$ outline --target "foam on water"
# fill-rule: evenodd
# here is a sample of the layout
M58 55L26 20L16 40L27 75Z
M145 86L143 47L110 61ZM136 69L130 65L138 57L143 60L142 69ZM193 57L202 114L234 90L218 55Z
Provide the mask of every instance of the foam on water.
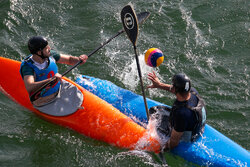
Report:
M192 12L190 11L188 11L188 9L184 7L183 2L183 0L180 3L180 12L181 10L183 20L185 20L187 24L186 31L189 31L190 26L195 32L195 37L196 45L207 46L209 46L209 42L207 41L206 40L204 36L203 35L202 31L197 27L195 19L194 21L192 17Z

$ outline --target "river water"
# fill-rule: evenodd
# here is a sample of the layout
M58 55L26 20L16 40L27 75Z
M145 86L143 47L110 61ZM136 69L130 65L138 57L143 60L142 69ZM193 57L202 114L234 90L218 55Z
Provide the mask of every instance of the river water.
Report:
M140 0L133 0L132 2L137 13L147 11L152 14L140 28L137 44L144 84L149 85L146 74L154 70L162 81L170 84L172 75L181 72L185 73L192 79L192 84L205 99L207 107L207 123L248 150L250 146L249 142L250 106L249 92L250 88L249 76L250 72L250 0L191 0L187 1L181 0L154 0L150 1ZM129 2L124 0L91 1L87 0L56 0L52 1L46 0L39 1L35 0L0 0L0 56L17 60L21 60L28 54L27 41L32 35L41 35L47 38L51 47L61 53L77 56L84 53L88 54L103 42L119 31L122 27L120 16L120 10ZM46 122L13 102L2 94L0 94L0 166L118 166L160 166L161 164L152 154L136 151L123 150L86 137L68 129ZM74 80L80 73L111 81L117 85L135 92L141 94L134 55L133 47L126 35L122 34L90 58L87 63L79 67L67 76ZM151 46L162 50L165 58L160 67L153 69L144 64L144 54ZM169 105L173 103L174 97L166 92L159 90L146 90L147 97ZM168 153L166 156L169 166L194 166L180 158ZM64 72L69 67L65 65L59 65L60 73Z

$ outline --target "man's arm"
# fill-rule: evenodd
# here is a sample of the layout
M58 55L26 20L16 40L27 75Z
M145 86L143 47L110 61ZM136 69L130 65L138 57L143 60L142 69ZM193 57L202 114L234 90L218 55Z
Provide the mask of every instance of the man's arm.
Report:
M184 132L177 132L177 131L173 129L171 133L171 135L170 139L166 144L165 149L172 149L177 146L178 146L179 143L182 136Z
M35 83L35 79L33 75L25 75L24 78L24 82L26 89L28 92L30 94L42 87L43 85L50 81L55 77L57 80L61 80L62 76L60 75L62 74L56 73L54 77L44 80L36 82Z
M172 85L166 84L161 82L156 75L154 71L152 72L154 73L149 73L148 75L148 79L152 81L152 85L151 85L146 88L158 88L169 91L169 92L174 93L173 88L172 90Z
M51 80L51 78L41 81L37 82L36 83L33 75L25 75L24 78L24 82L26 89L28 92L30 94L38 89L46 83Z
M60 54L60 59L56 62L63 64L74 65L80 61L81 59L82 61L81 65L82 64L83 64L87 61L88 57L87 55L81 55L78 57L68 55L62 54Z

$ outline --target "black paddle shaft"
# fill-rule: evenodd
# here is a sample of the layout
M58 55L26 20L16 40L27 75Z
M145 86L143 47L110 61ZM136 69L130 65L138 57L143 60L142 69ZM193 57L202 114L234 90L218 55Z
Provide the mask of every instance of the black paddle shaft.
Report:
M40 88L33 93L32 93L30 97L30 101L32 101L32 102L40 97L41 92L45 89L49 89L49 87L51 87L55 82L55 78L53 78L53 79L45 84ZM92 55L98 51L107 44L115 38L124 32L124 29L121 30L116 33L118 34L116 34L109 39L105 42L103 43L89 54L88 57L92 56ZM148 12L142 12L137 15L138 16L138 20L141 25L150 15L150 13ZM82 63L81 59L80 61L76 63L76 64L72 66L66 71L61 75L64 76L74 69L75 68Z
M124 32L123 28L122 30L120 30L117 34L113 36L109 39L94 50L88 55L86 56L90 57L95 53L98 51L112 40ZM82 60L80 60L80 61L71 67L61 75L64 76L70 72L71 70L75 68L82 63Z
M149 113L148 106L145 93L144 88L144 86L142 78L141 70L139 60L137 53L137 50L135 45L134 44L134 49L136 61L138 72L138 73L140 80L141 88L143 96L144 102L145 107L148 120L149 120Z

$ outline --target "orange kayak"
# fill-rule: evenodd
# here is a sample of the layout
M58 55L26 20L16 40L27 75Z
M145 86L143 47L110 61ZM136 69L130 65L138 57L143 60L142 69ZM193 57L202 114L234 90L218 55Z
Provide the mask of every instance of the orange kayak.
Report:
M160 148L160 145L156 137L150 136L149 131L144 128L136 123L128 117L115 108L110 104L91 93L80 86L74 82L64 77L63 79L77 86L79 90L83 93L84 97L82 104L82 108L71 114L67 116L54 116L45 114L39 111L33 107L29 99L29 97L24 85L23 81L19 72L21 62L13 60L6 58L0 57L0 91L17 103L22 106L38 115L42 118L53 123L72 129L84 135L92 138L98 140L103 141L110 144L121 148L132 149L141 149L158 153Z

